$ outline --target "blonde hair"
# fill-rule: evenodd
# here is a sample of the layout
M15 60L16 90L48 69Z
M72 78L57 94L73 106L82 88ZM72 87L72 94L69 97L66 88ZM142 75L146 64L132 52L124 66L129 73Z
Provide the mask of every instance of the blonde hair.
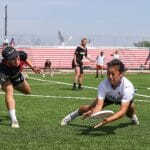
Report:
M85 41L89 40L85 37L84 36L81 40L82 43L84 41L87 40Z

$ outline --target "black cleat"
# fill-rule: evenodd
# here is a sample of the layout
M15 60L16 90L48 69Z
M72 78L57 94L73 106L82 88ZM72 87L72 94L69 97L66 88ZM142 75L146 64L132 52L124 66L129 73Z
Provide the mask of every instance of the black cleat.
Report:
M76 86L74 86L73 85L72 90L78 90Z
M79 90L83 90L83 87L78 87Z

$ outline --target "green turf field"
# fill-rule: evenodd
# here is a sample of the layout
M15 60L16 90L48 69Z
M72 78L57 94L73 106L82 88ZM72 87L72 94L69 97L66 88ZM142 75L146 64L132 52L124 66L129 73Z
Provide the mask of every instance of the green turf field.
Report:
M68 150L84 150L88 149L93 150L150 150L150 91L146 88L150 88L150 74L134 74L126 75L134 84L138 90L138 94L145 95L149 96L147 97L136 96L134 100L145 100L140 102L136 101L135 104L137 109L137 113L140 121L140 125L136 126L130 125L128 117L125 117L117 121L97 129L92 129L92 125L98 122L98 120L94 122L88 119L86 120L82 120L78 118L72 122L67 126L60 126L60 122L63 117L70 112L76 109L79 105L84 104L90 104L91 100L90 99L70 98L71 97L91 98L95 98L97 93L95 89L90 89L86 88L82 91L71 91L72 85L67 85L58 83L59 82L68 83L72 84L73 74L56 74L53 79L48 76L44 78L40 75L30 75L30 77L41 79L46 81L39 81L31 79L28 79L29 83L31 84L33 96L29 96L15 95L16 102L17 108L17 114L19 122L21 127L18 129L11 129L9 125L9 120L7 116L7 113L4 100L4 96L1 92L0 97L1 98L0 105L0 149L3 150L7 149L12 150L25 150L29 149L34 150L55 150L59 149ZM98 85L102 78L95 79L93 74L86 74L84 78L84 85L97 88ZM108 108L116 111L118 108L118 106L113 105ZM48 81L57 81L57 83L51 82ZM14 93L21 94L16 92Z

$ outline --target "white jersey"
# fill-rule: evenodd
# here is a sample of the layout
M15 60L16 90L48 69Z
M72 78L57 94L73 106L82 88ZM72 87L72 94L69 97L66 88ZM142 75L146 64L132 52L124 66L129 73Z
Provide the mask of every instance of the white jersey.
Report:
M96 64L99 65L104 66L104 64L105 56L98 55L96 59Z
M132 101L135 93L133 84L127 79L128 78L123 77L120 84L115 90L113 89L112 88L110 81L107 79L106 79L99 84L98 91L98 99L103 99L101 100L108 99L109 101L116 102L128 102Z
M119 54L113 54L113 59L120 59L120 58Z

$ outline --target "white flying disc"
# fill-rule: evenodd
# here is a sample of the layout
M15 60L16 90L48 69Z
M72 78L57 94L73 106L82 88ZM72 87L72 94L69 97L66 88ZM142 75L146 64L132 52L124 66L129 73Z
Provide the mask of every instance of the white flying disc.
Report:
M94 119L102 119L107 118L114 114L114 112L110 110L102 110L104 111L100 111L90 116L92 117L89 118Z

